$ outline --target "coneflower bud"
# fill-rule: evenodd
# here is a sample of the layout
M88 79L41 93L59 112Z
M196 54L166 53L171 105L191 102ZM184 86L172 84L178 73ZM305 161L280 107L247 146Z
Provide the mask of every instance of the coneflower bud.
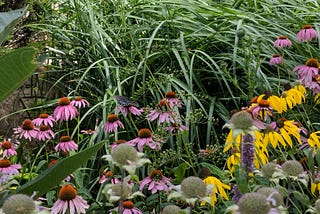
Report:
M302 164L298 161L294 160L288 160L282 164L282 170L289 176L297 176L302 173L304 169L303 168Z
M269 178L271 178L276 169L277 165L277 164L273 162L269 162L269 163L262 165L261 170L262 173L264 177Z
M137 150L131 146L130 146L126 144L120 144L120 145L113 149L111 155L113 160L119 164L124 165L129 165L129 161L135 162L136 161L138 157Z
M242 196L238 202L239 209L239 213L244 214L258 214L256 213L263 214L268 214L271 208L270 204L267 199L267 197L259 193L251 192L253 193L247 193Z
M31 214L35 212L36 206L33 200L29 196L22 194L15 194L6 199L2 207L3 212L6 214Z
M181 212L181 211L180 207L179 207L175 205L168 205L165 207L164 208L162 212L162 214L180 214Z
M278 190L272 187L263 187L259 189L258 189L257 193L259 193L266 196L270 203L273 208L274 206L274 208L279 206L282 205L283 201L283 197Z
M199 177L192 176L185 178L181 183L181 189L186 198L195 198L204 197L206 194L206 186L204 182Z
M246 111L240 111L232 115L231 120L230 118L230 123L233 125L234 129L240 129L244 130L249 129L249 127L253 126L253 119L251 114Z
M123 198L126 199L131 195L132 195L132 189L130 185L124 183L124 184L119 183L112 185L112 193L114 196L118 196Z

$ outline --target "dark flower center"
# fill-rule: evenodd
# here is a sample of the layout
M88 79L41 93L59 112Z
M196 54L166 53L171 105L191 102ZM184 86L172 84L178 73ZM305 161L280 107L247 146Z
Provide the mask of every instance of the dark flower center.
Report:
M134 203L130 201L123 201L123 207L126 209L130 209L134 208Z
M119 120L119 119L118 115L114 114L109 114L107 118L107 121L113 123L111 122L115 122Z
M317 59L313 58L312 58L308 60L305 65L311 67L319 68L319 63Z
M305 26L304 24L303 29L312 29L312 25L308 24L306 25Z
M287 91L291 89L291 86L289 82L284 84L284 89Z
M118 140L114 143L118 145L121 144L122 144L128 141L121 139Z
M40 131L46 131L50 130L50 126L45 125L41 125L40 127Z
M284 118L281 118L277 120L276 123L277 127L280 128L284 127L284 122L288 119Z
M4 149L8 149L12 148L12 144L10 142L6 141L4 141L3 143L2 141L1 148Z
M0 162L0 168L3 168L8 167L12 164L11 163L9 160L5 159L1 159Z
M272 57L275 58L282 56L279 54L273 54Z
M175 92L171 91L168 91L165 95L166 98L176 98L177 97Z
M259 106L262 107L269 107L270 106L270 102L267 100L262 99L262 100L259 101Z
M23 121L22 126L21 126L23 130L33 130L34 129L34 125L32 121L29 119L27 119Z
M103 174L107 177L109 177L113 176L113 172L112 171L108 171Z
M67 97L63 97L59 99L58 104L60 105L64 105L62 106L66 105L69 105L70 103L70 99Z
M82 99L82 97L80 96L75 96L74 99L76 101L81 101Z
M152 137L152 133L151 133L150 129L146 128L143 128L139 130L138 135L139 138L148 138Z
M59 191L58 197L62 200L64 201L68 201L72 200L77 197L77 192L75 188L71 185L67 185L69 184L62 186L60 190Z
M153 170L149 173L151 174L149 175L152 180L161 180L163 175L161 171L159 170Z
M67 142L71 141L71 137L69 136L62 136L60 139L61 142Z
M39 117L41 118L45 118L43 119L48 118L49 115L45 113L41 113Z
M284 35L280 36L277 38L283 40L287 39L287 36L282 36Z
M258 97L256 96L257 97L253 97L250 102L253 103L257 103Z
M169 103L164 99L162 99L157 105L157 107L164 107L167 108L165 107L169 108Z

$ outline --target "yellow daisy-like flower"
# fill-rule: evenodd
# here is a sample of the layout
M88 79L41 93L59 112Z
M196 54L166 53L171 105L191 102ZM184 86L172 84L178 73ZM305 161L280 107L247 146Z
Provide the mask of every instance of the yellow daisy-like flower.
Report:
M318 194L320 195L320 183L318 182L312 182L311 185L311 192L314 196L315 195L316 190L318 190Z
M229 200L228 195L227 195L225 190L229 190L232 188L228 185L224 184L217 178L213 176L209 176L204 179L204 183L207 185L211 185L209 186L212 187L212 191L209 196L210 196L211 200L211 203L213 207L217 201L217 194L218 194L224 198L224 199ZM204 205L205 204L204 200L201 204L202 205Z
M234 169L235 171L235 166L238 165L240 165L241 161L240 156L241 156L240 152L236 152L234 153L230 156L229 157L227 161L227 166L230 172L233 173Z
M320 93L319 93L315 95L314 100L316 104L320 104Z
M281 98L283 97L274 96L276 95L272 95L267 98L267 99L270 103L270 106L276 111L280 114L283 112L287 111L287 105L285 99Z
M225 144L225 148L224 148L223 152L225 152L233 148L237 148L236 149L240 150L240 147L241 135L238 135L235 140L234 137L233 132L234 131L230 130L228 135L227 136Z
M316 132L311 133L307 141L307 142L313 149L314 154L315 154L317 149L320 149L320 131L316 131Z
M301 102L305 101L305 93L301 92L304 90L300 91L302 87L303 89L304 87L302 86L296 86L287 90L282 93L282 96L286 103L286 104L290 110L291 109L297 105L303 103Z

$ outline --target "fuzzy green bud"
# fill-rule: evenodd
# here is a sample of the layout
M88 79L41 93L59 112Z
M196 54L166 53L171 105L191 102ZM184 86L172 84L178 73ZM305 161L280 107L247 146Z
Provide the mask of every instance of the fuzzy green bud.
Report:
M253 119L251 114L246 111L240 111L234 114L233 114L230 120L230 124L232 124L234 129L239 129L246 130L253 126Z
M206 194L206 186L204 182L199 177L191 176L184 179L181 184L181 189L186 198L193 198L204 197Z
M271 178L276 169L277 164L272 162L268 162L270 163L265 164L261 167L261 171L264 177L265 176L267 178Z
M36 206L34 202L31 197L28 196L23 194L15 194L17 195L13 195L6 199L2 207L3 212L6 214L31 214L35 211L36 207Z
M318 199L315 203L315 213L320 213L320 199Z
M282 164L282 170L289 176L297 176L302 173L304 169L303 168L302 164L298 161L294 160L288 160Z
M283 202L283 197L280 192L276 189L271 187L263 187L259 189L258 189L257 193L259 193L266 196L269 200L270 197L271 205L272 207L276 207L280 206Z
M118 196L123 198L126 199L131 195L132 195L132 190L131 186L130 186L127 184L123 184L117 183L119 184L114 184L112 187L112 193L114 196Z
M180 214L181 209L179 209L181 208L175 205L168 205L163 209L162 214Z
M135 162L138 158L137 150L131 146L130 146L126 144L121 144L114 149L113 148L111 155L113 160L119 164L124 165L129 165L129 161Z
M239 209L239 213L244 214L252 214L256 213L263 214L268 214L271 208L270 204L267 199L267 197L259 193L253 192L251 193L247 193L242 196L238 202Z

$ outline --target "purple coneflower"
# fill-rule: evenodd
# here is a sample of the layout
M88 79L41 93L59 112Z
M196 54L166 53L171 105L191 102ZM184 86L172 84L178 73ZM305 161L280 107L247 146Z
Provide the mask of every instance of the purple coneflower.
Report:
M273 110L271 106L269 101L264 99L259 99L257 105L251 107L251 112L254 118L259 118L264 121L265 121L268 119L269 115L270 117L273 116Z
M19 139L23 139L22 138L26 139L30 141L33 139L31 138L37 138L38 130L38 128L34 126L33 122L29 119L25 119L22 123L23 124L19 127L12 129L14 130L14 134L18 136Z
M162 99L157 105L156 109L155 110L151 110L149 114L148 113L147 118L149 121L153 121L157 119L158 119L158 124L165 122L170 123L175 123L176 120L174 111L171 110L169 102L165 99Z
M311 83L313 78L317 76L318 74L319 67L320 65L317 59L313 58L309 59L305 64L305 65L296 66L293 70L293 72L296 72L300 81L301 84L307 87Z
M286 37L288 36L279 36L277 40L274 43L274 47L278 47L282 49L286 47L290 47L292 46L292 42Z
M123 209L122 214L143 214L143 212L134 206L134 203L130 201L126 200L127 201L123 201Z
M49 115L45 113L41 113L38 118L37 118L31 121L37 126L46 125L47 125L51 127L53 127L55 120L53 117L54 116Z
M81 133L88 135L92 135L97 132L94 130L89 129L87 130L81 130Z
M155 170L152 170L149 176L140 181L140 191L142 191L144 187L144 186L149 185L148 190L151 190L151 193L154 194L159 191L169 191L172 185L169 178L165 177L160 170Z
M76 150L78 149L78 145L72 140L71 140L70 136L63 136L60 138L60 142L56 145L55 150L56 151L62 151L66 153L72 150Z
M18 168L19 170L21 167L21 165L19 164L13 164L9 161L11 160L5 159L0 159L0 172L4 175L14 175L19 174Z
M311 82L307 85L308 89L309 87L310 89L314 95L319 94L320 92L320 74L317 78L313 78Z
M104 171L99 180L100 185L101 184L102 184L108 181L109 181L113 184L121 183L121 182L118 178L114 177L113 172L111 171L106 171L105 173Z
M160 143L158 142L153 141L152 137L152 133L151 133L150 129L146 128L143 128L138 131L138 137L127 142L125 143L132 146L137 146L139 152L141 152L143 151L143 147L146 145L152 149L160 150Z
M54 132L51 130L50 126L46 125L41 125L39 128L38 134L37 137L38 140L43 141L49 140L54 138L55 136Z
M176 93L172 91L168 91L165 95L165 99L169 104L170 108L173 108L174 106L181 107L181 103L179 99L177 98Z
M119 127L123 129L124 129L124 125L122 123L119 119L118 115L116 114L109 114L107 118L107 121L105 125L104 126L104 130L109 133L112 132L117 132L117 128Z
M171 131L169 132L176 133L178 131L182 131L187 130L189 129L185 126L181 124L175 123L172 124L172 125L165 128L166 131Z
M82 213L86 213L86 209L90 208L89 207L89 206L85 200L80 196L78 196L77 191L72 185L68 184L62 186L60 190L58 195L59 199L56 201L51 209L51 214L63 214L67 213L67 210L69 210L70 214L74 214L76 213L80 214Z
M1 143L0 146L3 151L3 157L10 157L18 154L17 153L15 150L15 149L12 144L8 141L5 141Z
M58 102L58 106L54 109L54 113L53 113L55 120L60 121L66 121L74 119L78 114L77 108L75 106L71 105L70 99L66 97L61 97Z
M141 115L144 110L143 109L139 109L136 107L132 105L127 106L123 106L121 105L117 108L117 112L122 112L124 116L128 116L127 115L129 112L134 115L139 116Z
M273 54L272 57L269 62L270 65L276 65L283 64L283 59L281 55L279 54Z
M71 105L72 105L79 108L83 108L89 105L89 102L85 99L84 99L80 96L75 96L73 100L71 101Z
M111 150L112 150L119 146L119 145L127 142L127 141L123 139L120 139L116 141L111 145L110 144Z
M316 30L314 29L313 29L312 25L305 25L297 34L297 40L300 42L306 41L308 42L315 38L316 39L318 38L318 34Z

